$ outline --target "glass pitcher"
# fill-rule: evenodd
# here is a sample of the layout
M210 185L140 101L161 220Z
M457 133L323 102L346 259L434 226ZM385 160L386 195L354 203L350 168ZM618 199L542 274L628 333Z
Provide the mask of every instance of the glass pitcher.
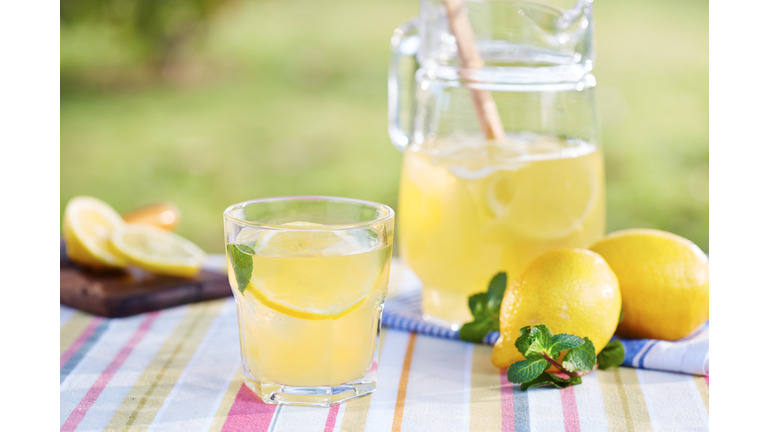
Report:
M422 310L426 319L456 328L472 319L467 303L469 295L486 290L491 277L502 270L511 281L535 256L549 250L567 247L588 247L605 234L605 196L603 158L599 145L594 95L595 79L590 73L593 65L592 0L581 0L567 9L551 2L496 0L421 0L420 16L397 28L391 40L392 56L389 73L389 134L394 145L404 153L398 211L399 252L423 283ZM456 37L457 14L462 15L479 61L466 61L466 32ZM476 107L479 99L492 108L484 113ZM496 115L496 127L487 119Z

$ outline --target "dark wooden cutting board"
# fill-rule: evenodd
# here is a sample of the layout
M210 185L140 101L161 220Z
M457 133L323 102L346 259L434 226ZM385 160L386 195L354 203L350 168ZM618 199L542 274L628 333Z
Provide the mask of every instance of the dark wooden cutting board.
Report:
M185 304L231 296L232 292L226 274L202 270L197 277L191 279L154 275L135 267L129 267L126 271L108 272L92 272L71 262L67 257L62 242L60 265L60 304L79 309L90 313L107 317L123 317Z

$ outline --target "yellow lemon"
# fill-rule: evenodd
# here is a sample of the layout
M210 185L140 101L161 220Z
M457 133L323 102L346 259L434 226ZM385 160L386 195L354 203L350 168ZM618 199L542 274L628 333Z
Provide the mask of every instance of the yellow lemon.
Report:
M521 328L538 324L546 324L553 334L566 333L591 339L598 354L609 341L617 326L621 308L621 296L618 280L606 262L600 255L588 250L571 248L551 251L540 255L530 262L518 277L510 283L505 292L501 307L500 336L493 349L491 359L495 367L504 368L524 358L515 346L515 341L520 335Z
M184 277L193 277L199 272L206 257L205 252L193 243L175 233L152 225L138 224L126 224L115 229L110 240L110 244L114 251L121 256L128 262L156 274Z
M78 196L71 199L65 208L63 220L63 236L65 241L67 254L72 261L82 265L97 269L112 268L123 268L127 263L122 256L114 254L109 245L109 240L114 230L124 225L124 221L112 207L102 201L92 197L84 196Z
M632 338L647 338L667 340L676 340L689 334L709 318L709 269L707 257L695 244L684 238L667 232L650 229L631 229L613 233L595 244L590 249L600 254L608 263L618 278L623 299L624 319L617 329L619 335Z

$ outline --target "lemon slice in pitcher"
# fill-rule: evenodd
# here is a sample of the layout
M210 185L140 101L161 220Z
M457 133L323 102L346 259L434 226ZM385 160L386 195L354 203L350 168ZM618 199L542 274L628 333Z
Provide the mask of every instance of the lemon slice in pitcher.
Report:
M103 201L87 196L78 196L71 199L66 206L63 219L63 237L65 242L67 255L73 262L93 268L123 268L127 263L123 257L112 252L109 245L109 240L114 230L124 225L124 221L114 209Z
M138 266L156 274L184 277L193 277L199 272L206 257L205 252L190 241L172 232L151 225L139 224L126 224L114 230L110 240L113 250L130 263Z
M516 172L502 171L496 173L490 178L486 188L486 197L488 206L496 218L501 218L510 229L527 237L542 240L557 240L566 238L583 230L586 223L592 220L602 198L601 182L602 178L601 154L593 150L591 154L585 149L578 149L584 154L574 154L569 157L547 158L529 164L526 168Z

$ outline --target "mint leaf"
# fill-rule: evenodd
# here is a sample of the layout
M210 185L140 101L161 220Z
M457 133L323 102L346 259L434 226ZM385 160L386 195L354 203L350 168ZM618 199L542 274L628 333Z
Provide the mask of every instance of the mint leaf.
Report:
M523 391L533 387L538 387L546 385L551 385L559 389L565 388L574 385L583 383L580 377L572 377L566 380L549 373L545 373L531 381L521 384L521 390Z
M494 276L490 282L487 292L479 293L470 296L468 300L468 305L474 319L472 322L463 324L459 332L459 338L467 341L480 343L489 332L499 330L499 324L500 308L504 293L506 289L506 274L502 272Z
M507 371L507 377L510 382L517 383L525 383L534 380L548 368L549 364L547 361L539 356L539 358L534 360L525 360L516 362L511 365L510 366Z
M488 297L487 293L478 293L469 297L468 305L470 310L472 314L475 319L480 319L490 315L488 308Z
M488 317L478 320L462 325L459 331L459 338L463 340L478 343L482 342L487 333L494 327L494 322L492 318Z
M461 328L459 332L459 338L471 342L480 343L488 332L498 330L499 328L499 321L493 317L488 307L487 293L479 293L472 295L469 299L469 308L475 320L469 323L465 323Z
M539 324L530 328L528 335L529 347L523 354L528 359L530 354L547 352L550 345L550 341L552 337L552 333L545 324Z
M507 285L507 276L505 272L500 272L495 275L490 282L487 292L487 304L490 311L495 314L495 315L498 320L500 308Z
M242 293L250 282L253 270L253 260L249 254L255 254L255 251L251 247L243 245L228 244L226 248L229 255L230 261L233 267L237 284L240 291Z
M618 366L622 364L625 358L625 351L622 343L618 339L613 341L610 341L597 357L598 369L604 370L614 366Z
M562 363L563 368L572 373L579 372L586 372L591 371L594 367L596 359L595 349L593 344L586 336L582 345L572 348L565 356Z
M540 324L532 327L527 326L520 329L521 336L515 341L515 345L519 352L526 358L531 359L531 356L536 356L542 353L550 353L549 349L552 342L552 333L545 324Z
M584 344L584 340L577 336L563 333L555 335L551 338L551 344L549 348L549 353L550 357L557 359L559 355L560 351L568 350L582 345Z
M515 345L519 352L525 356L529 349L531 343L530 336L531 326L527 326L520 329L521 336L515 341Z

